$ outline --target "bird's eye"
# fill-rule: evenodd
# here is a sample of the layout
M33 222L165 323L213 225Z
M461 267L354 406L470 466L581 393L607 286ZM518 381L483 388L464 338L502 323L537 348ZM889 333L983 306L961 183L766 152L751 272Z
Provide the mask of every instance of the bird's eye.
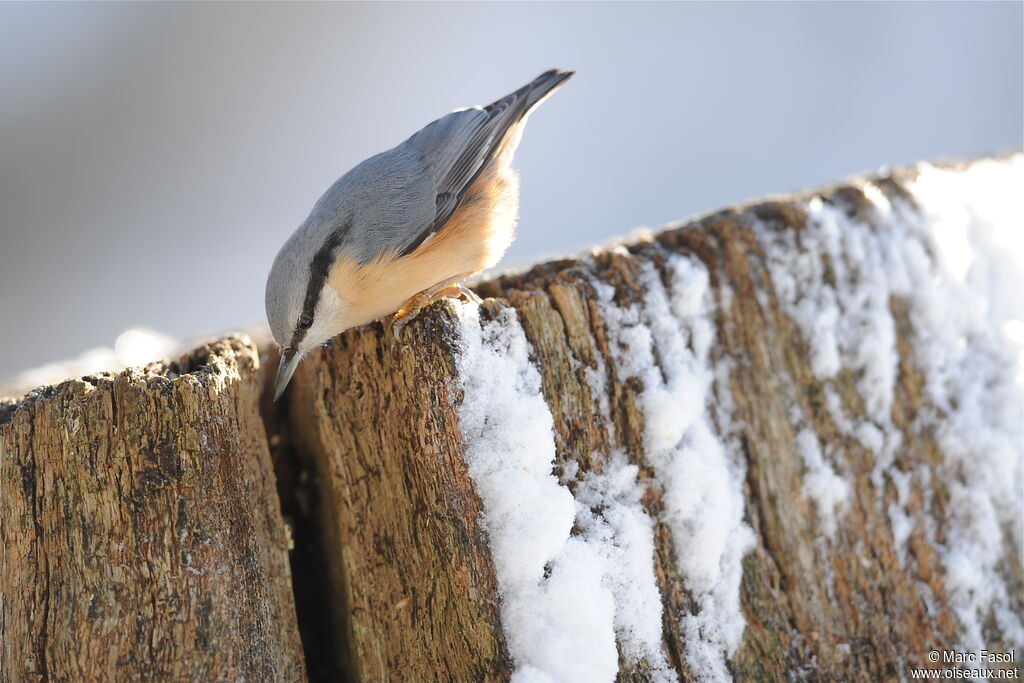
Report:
M299 318L298 324L301 329L308 329L312 326L313 322L312 316L304 315Z

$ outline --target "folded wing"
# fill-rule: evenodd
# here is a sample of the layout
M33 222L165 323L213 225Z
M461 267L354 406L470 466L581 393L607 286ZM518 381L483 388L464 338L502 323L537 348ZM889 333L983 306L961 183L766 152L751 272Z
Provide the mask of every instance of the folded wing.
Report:
M426 171L432 179L436 210L431 220L421 228L410 232L408 242L401 247L400 254L406 255L414 251L429 237L443 228L447 221L466 198L466 193L478 176L495 158L508 134L545 98L572 76L573 72L549 70L527 85L487 106L458 110L428 125L403 144L412 146L421 156Z

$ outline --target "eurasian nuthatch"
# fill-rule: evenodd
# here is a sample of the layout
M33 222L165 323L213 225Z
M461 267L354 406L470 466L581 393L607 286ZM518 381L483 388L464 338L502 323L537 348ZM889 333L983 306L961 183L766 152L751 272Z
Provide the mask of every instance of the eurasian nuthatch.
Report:
M337 180L317 202L308 218L291 236L278 253L268 277L265 300L269 325L281 352L274 399L282 394L303 355L344 330L395 313L393 329L399 339L403 327L426 305L439 297L477 296L460 284L465 279L496 264L513 240L518 209L519 179L510 165L529 112L574 74L570 71L550 70L520 89L487 106L457 110L433 122L399 145L364 161Z

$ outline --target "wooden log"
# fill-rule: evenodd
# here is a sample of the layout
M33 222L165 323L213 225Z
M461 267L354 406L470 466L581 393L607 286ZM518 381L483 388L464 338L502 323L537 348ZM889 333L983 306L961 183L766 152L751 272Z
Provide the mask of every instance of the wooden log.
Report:
M1019 676L1016 655L1024 649L1021 549L1021 396L1013 338L1024 327L1006 266L1005 228L1019 227L1022 157L913 169L723 211L654 235L478 284L485 304L447 303L432 306L407 328L401 345L380 322L347 332L304 360L281 402L269 401L276 351L230 338L171 363L64 383L0 406L0 669L3 680L155 679L456 681L895 680L911 678L915 669L1003 669ZM288 572L284 512L296 541Z
M834 188L725 211L630 244L540 266L478 285L488 299L477 316L468 304L438 304L407 329L408 344L396 344L381 324L347 332L303 363L287 400L292 443L314 483L321 540L329 565L339 663L352 680L506 680L512 670L570 681L608 679L630 680L784 680L897 680L934 664L930 653L1007 652L1021 647L1020 545L1006 511L1020 516L1020 500L1002 500L994 537L984 548L995 557L970 567L998 586L983 605L955 573L958 554L972 546L952 540L971 526L949 494L967 453L939 434L955 404L925 390L931 366L925 304L909 285L890 285L881 304L867 312L855 298L876 296L870 255L882 252L939 279L942 265L929 259L928 209L915 194L917 171L905 171ZM547 502L524 489L521 509L501 497L501 476L514 488L515 468L480 475L490 459L522 458L543 445L525 424L503 426L503 414L538 397L550 417L550 481L531 480L570 506L568 519L548 519L564 536L523 586L505 546L518 541L526 557L545 520L519 530L508 519ZM845 297L844 287L854 294L818 312L885 331L883 368L860 360L850 339L839 343L836 367L823 369L821 344L798 315L821 297ZM511 375L487 365L489 352L508 360L517 334L527 342L527 360ZM643 557L645 533L651 544L648 573L656 604L643 598L644 573L615 554ZM1002 460L982 456L978 466L1019 472L1020 446L1011 442ZM535 383L488 407L480 381L500 394L534 372ZM825 274L794 293L783 275L812 267ZM572 553L588 544L606 556L586 566ZM997 494L971 489L990 513ZM565 576L575 566L602 573L595 584L584 572ZM889 385L874 388L868 380L883 370ZM624 477L627 493L606 491ZM943 371L964 372L965 358ZM849 241L830 251L823 240ZM474 362L493 377L475 377ZM573 623L574 610L593 624Z
M227 339L194 351L176 362L64 382L4 407L0 419L0 681L217 680L295 681L306 678L292 595L286 537L259 412L258 352L249 341Z
M313 597L320 609L335 609L334 660L328 663L325 678L343 676L348 680L478 680L508 677L512 668L500 625L497 588L485 533L480 524L480 504L461 458L462 446L449 385L456 351L449 320L427 317L407 347L396 344L389 336L366 329L341 336L311 363L303 363L290 399L288 434L318 489L312 497L321 503L311 514L323 534L317 541L330 569L329 583L324 593ZM316 372L331 366L336 372Z

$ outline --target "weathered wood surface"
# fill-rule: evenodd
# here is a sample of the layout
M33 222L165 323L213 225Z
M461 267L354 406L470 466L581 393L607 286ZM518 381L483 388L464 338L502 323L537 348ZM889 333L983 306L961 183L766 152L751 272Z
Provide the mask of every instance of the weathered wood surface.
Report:
M3 679L291 680L507 680L516 669L482 501L466 465L460 412L464 399L459 363L467 324L447 302L428 309L406 329L403 345L380 323L347 332L304 360L280 403L268 400L277 352L228 339L171 365L64 383L16 404L0 404L0 669ZM900 504L914 525L901 551L886 511L900 498L888 478L879 485L873 454L839 424L811 364L807 340L778 299L757 228L799 235L806 227L806 195L727 210L629 245L596 251L586 258L555 261L480 284L482 322L513 313L527 340L554 429L553 474L571 492L622 453L638 470L642 510L653 522L654 572L661 601L662 658L682 680L699 680L685 621L699 609L677 559L690 550L675 537L645 431L644 382L627 367L629 355L606 306L650 305L650 272L672 293L672 259L689 258L706 268L714 307L710 364L719 369L711 404L728 406L729 424L711 422L742 465L743 518L754 540L742 560L739 599L746 626L739 646L728 659L728 674L738 680L898 680L929 664L928 652L961 649L962 625L951 605L934 539L948 532L955 505L938 470L947 456L925 415L930 409L911 342L907 301L891 299L898 358L889 427L903 439L892 468L935 475L914 480ZM850 499L832 534L826 534L804 487L808 469L797 444L799 429L810 430L850 480ZM1006 537L999 569L1017 615L1023 612L1020 539ZM845 369L828 383L849 419L868 418L855 373ZM858 183L817 193L824 202L871 222L865 186ZM655 680L657 664L626 655L619 643L619 681ZM985 644L992 652L1024 647L993 617L985 623ZM870 192L910 201L899 173L872 181ZM289 571L282 511L296 538Z
M329 566L331 600L320 605L337 610L338 631L333 634L337 659L327 672L354 680L481 680L507 677L512 670L500 625L496 587L485 535L479 524L480 504L461 460L462 446L449 386L454 352L449 320L429 315L408 338L408 345L399 345L379 324L344 334L322 351L312 363L302 363L289 397L288 430L303 465L314 473L320 505L313 513L322 527L321 548Z
M871 482L872 454L837 428L809 363L806 341L776 301L762 251L750 224L755 221L780 231L800 231L806 219L800 199L769 202L719 213L624 248L596 252L591 259L557 261L477 286L478 293L501 300L485 302L484 315L512 305L531 345L554 422L557 455L553 470L571 490L588 471L600 471L610 451L623 449L647 480L654 482L644 454L644 416L638 406L642 382L617 376L617 362L594 290L595 282L615 287L615 301L625 306L646 297L638 275L643 264L653 264L669 283L664 261L673 253L694 256L707 266L717 307L713 364L728 363L728 390L746 467L746 518L756 537L755 548L745 556L740 598L748 626L728 667L737 680L895 680L907 677L911 666L929 666L928 652L955 649L960 641L958 620L948 605L939 558L919 528L908 540L910 562L901 565L886 510L896 497L891 485L879 489ZM407 328L408 345L397 345L380 324L346 333L304 362L289 396L288 414L321 502L323 542L331 567L331 589L346 669L363 680L505 679L510 666L477 514L481 506L460 456L462 445L456 415L460 398L454 369L458 323L448 305L438 305ZM801 489L806 467L798 453L793 413L799 414L854 477L852 501L833 538L825 539L812 503ZM905 337L906 305L893 299L900 356L892 418L906 445L897 456L901 471L932 467L944 457L931 431L914 418L927 407L920 374ZM642 502L655 523L656 573L663 601L664 652L684 681L697 678L688 663L680 619L694 604L678 572L673 536L661 519L659 487L651 485ZM937 475L931 491L913 490L908 515L943 525L949 500ZM866 203L862 188L851 185L822 192L823 199L856 216ZM865 415L851 372L833 382L850 416ZM607 368L607 419L584 376L585 369ZM1022 574L1014 542L1005 545L1005 569L1011 586L1020 586ZM649 680L645 663L620 661L620 680ZM1017 645L993 624L986 644L991 651L1007 651ZM898 179L884 178L875 185L893 198L907 199Z
M280 513L259 407L258 355L251 342L229 339L196 350L176 363L69 381L3 408L0 432L0 681L214 680L293 681L306 678L291 588L286 532Z

